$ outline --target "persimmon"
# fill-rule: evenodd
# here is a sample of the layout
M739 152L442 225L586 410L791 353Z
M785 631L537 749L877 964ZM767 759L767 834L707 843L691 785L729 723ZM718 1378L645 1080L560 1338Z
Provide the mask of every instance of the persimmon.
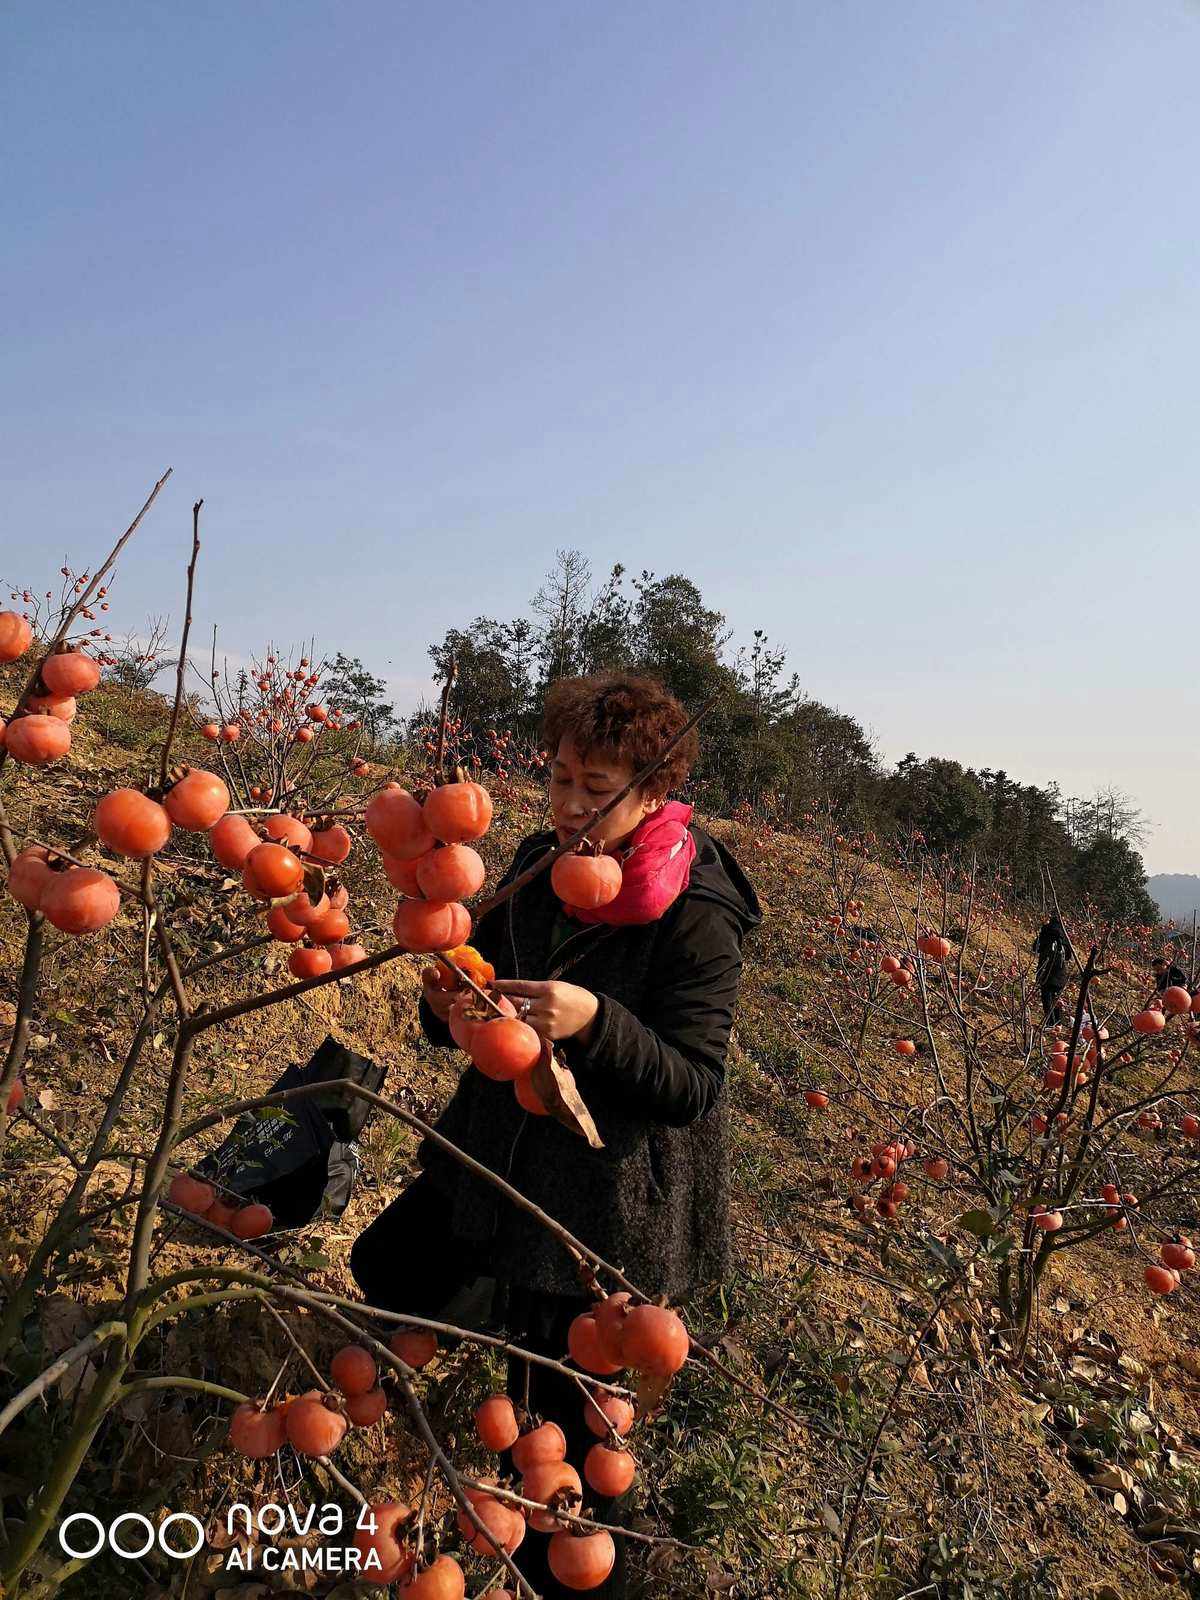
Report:
M1040 1205L1031 1214L1032 1221L1035 1227L1044 1232L1057 1232L1064 1225L1064 1218L1062 1212L1055 1210L1048 1210Z
M1065 1076L1062 1070L1052 1069L1044 1072L1042 1081L1045 1088L1052 1090L1056 1090L1062 1086Z
M288 1408L286 1416L286 1430L288 1439L300 1454L312 1456L325 1456L337 1447L347 1431L347 1419L333 1401L324 1397L320 1400L304 1398L294 1401Z
M473 1414L479 1439L487 1449L498 1452L507 1450L520 1434L511 1398L503 1394L493 1394L485 1399Z
M257 1202L239 1208L234 1217L230 1230L237 1238L246 1241L261 1237L272 1230L274 1223L273 1214L268 1206Z
M211 742L215 742L220 738L221 727L216 721L209 721L202 725L200 732L202 737Z
M592 1401L584 1402L584 1419L589 1430L599 1438L607 1438L610 1429L622 1438L629 1433L635 1421L635 1411L633 1406L621 1396L600 1393L594 1396ZM603 1417L597 1414L597 1406Z
M566 1453L566 1440L562 1430L555 1422L548 1421L521 1434L511 1447L511 1459L515 1470L524 1476L534 1467L552 1462L564 1461Z
M403 1600L463 1600L465 1593L465 1578L460 1566L451 1556L442 1554L431 1564L401 1586L399 1593Z
M265 819L265 832L270 839L283 843L293 849L303 853L310 853L313 842L313 832L299 819L286 814L276 814Z
M468 944L441 952L479 986L486 987L495 980L495 968ZM447 991L454 991L460 988L459 980L454 972L444 965L439 964L428 969L432 974L432 980L440 988Z
M513 1080L514 1095L521 1108L534 1116L546 1116L550 1113L533 1084L533 1072L525 1072Z
M373 1426L388 1412L388 1404L386 1395L382 1388L376 1387L359 1394L347 1397L344 1406L345 1412L351 1424L356 1427L363 1428Z
M590 1312L584 1312L574 1318L568 1329L567 1339L569 1355L581 1369L597 1376L607 1376L622 1370L623 1363L611 1360L601 1343L594 1314Z
M303 864L286 846L273 842L257 843L247 856L244 868L244 882L252 894L259 898L270 899L292 895L300 886L303 879Z
M222 742L231 743L239 741L241 736L241 726L236 722L223 725L220 731L220 735Z
M448 1026L453 1039L460 1049L469 1051L470 1041L476 1028L497 1014L492 1008L483 1006L470 990L462 992L451 1008L448 1020ZM506 996L495 997L495 1004L505 1016L516 1017L515 1008Z
M268 928L276 940L283 942L296 943L305 937L306 929L302 925L292 922L287 915L288 905L278 905L270 908L266 919Z
M330 1381L346 1397L362 1394L375 1386L378 1374L375 1360L365 1348L360 1345L349 1344L339 1349L332 1358L329 1371Z
M308 936L314 944L329 945L340 943L350 931L350 920L344 911L330 908L315 917L307 926Z
M313 730L306 726L302 726L297 728L293 736L294 741L300 743L306 743L311 742L314 736Z
M492 802L487 790L477 782L452 782L433 789L427 797L422 808L424 822L429 831L444 844L460 843L480 838L486 833L492 818Z
M11 1117L24 1101L26 1092L22 1080L18 1078L14 1080L10 1090L6 1108L6 1114Z
M100 681L101 669L97 662L81 650L73 649L53 654L47 657L40 670L41 680L47 691L57 696L74 696L94 690Z
M462 1509L458 1510L457 1521L458 1530L470 1549L477 1554L491 1557L501 1548L511 1555L525 1538L526 1528L524 1517L519 1510L489 1495L484 1491L468 1489L465 1494L483 1528L478 1530Z
M614 856L570 853L560 856L551 866L551 885L558 898L567 906L590 910L610 904L620 892L623 880L622 867Z
M32 628L23 615L12 611L2 611L0 615L0 662L7 662L17 659L29 648L33 637Z
M227 1231L232 1231L232 1224L238 1208L229 1204L217 1195L204 1215L206 1221Z
M400 1543L399 1531L411 1518L411 1509L402 1502L391 1500L371 1504L360 1518L354 1535L353 1546L362 1556L360 1570L362 1581L381 1586L391 1585L408 1577L415 1564L415 1554L411 1547Z
M437 1337L435 1333L418 1329L404 1329L395 1333L389 1338L388 1345L389 1349L410 1367L417 1369L424 1367L437 1352Z
M215 774L199 768L189 768L184 774L166 793L163 803L172 822L189 831L209 831L229 809L229 791L222 779Z
M105 926L115 918L120 908L120 894L114 881L104 872L89 868L71 867L64 872L50 872L43 888L40 907L47 920L62 931L75 935L96 931Z
M1165 1028L1166 1019L1163 1013L1152 1008L1148 1008L1132 1016L1132 1025L1135 1031L1146 1036L1157 1034Z
M815 1109L825 1109L829 1103L829 1094L820 1090L810 1089L805 1091L804 1097L807 1105Z
M302 891L286 903L286 908L290 920L306 928L316 919L330 909L329 895L323 892L314 903L306 891Z
M521 1488L524 1498L537 1501L551 1509L529 1511L529 1524L536 1532L551 1533L564 1525L556 1512L563 1510L577 1515L582 1498L582 1483L579 1473L573 1465L563 1459L540 1463L530 1467L523 1475Z
M683 1366L688 1355L690 1341L684 1323L672 1309L651 1305L638 1305L631 1308L624 1318L621 1347L626 1364L646 1373L662 1377L670 1377Z
M939 962L945 961L950 954L952 947L949 940L934 934L927 934L917 940L917 948L929 959Z
M619 1361L623 1367L626 1363L623 1350L623 1337L626 1318L633 1305L632 1296L626 1291L619 1291L608 1295L597 1303L593 1309L597 1333L603 1350L610 1360Z
M242 871L251 852L262 842L252 826L244 816L228 812L208 830L208 837L210 846L217 861L230 872Z
M1157 1295L1166 1295L1172 1293L1179 1285L1179 1279L1176 1273L1167 1267L1160 1265L1152 1265L1145 1268L1144 1279L1151 1292Z
M328 715L326 708L316 704L311 704L306 708L306 712L312 721L320 724L326 722Z
M486 871L482 858L469 846L461 844L437 846L417 859L416 878L421 894L429 900L454 901L466 899L477 893L485 881Z
M406 861L383 853L381 858L386 876L390 884L403 892L406 896L419 897L421 893L416 875L420 857Z
M71 734L68 725L58 718L44 713L35 713L16 718L9 722L5 731L5 747L17 762L30 765L48 765L66 755L71 745Z
M333 823L326 829L313 831L310 853L319 859L333 865L339 865L347 859L351 852L352 836L341 824Z
M904 1039L898 1039L894 1041L894 1050L897 1055L903 1057L910 1057L916 1054L916 1045L912 1040Z
M326 947L330 955L332 970L340 970L354 965L366 958L367 952L363 946L357 943L339 942Z
M881 971L890 975L895 973L901 970L901 965L899 959L893 955L888 955L883 958L880 965Z
M471 929L470 913L459 902L441 902L405 898L398 903L392 924L397 943L412 953L430 953L467 942Z
M1168 1014L1181 1015L1191 1010L1192 996L1186 988L1176 985L1170 985L1162 995L1162 1004L1164 1009Z
M119 855L142 860L164 848L171 835L171 821L164 807L134 788L118 788L105 795L96 806L92 820L92 828L102 843Z
M1181 1118L1180 1128L1185 1137L1194 1138L1200 1137L1200 1117L1188 1112ZM10 890L11 888L11 874L10 876Z
M589 1448L584 1463L584 1476L589 1485L599 1494L606 1498L615 1499L626 1492L636 1478L636 1463L628 1451L611 1449L601 1441Z
M606 1531L599 1531L580 1535L567 1531L556 1532L551 1537L548 1549L548 1562L551 1572L566 1588L583 1591L596 1588L608 1578L615 1562L615 1548L611 1535Z
M384 789L371 798L365 809L364 822L369 834L386 856L407 860L421 856L433 848L437 842L427 826L420 804L406 791L397 787Z
M328 882L327 895L330 907L335 910L343 910L347 906L349 898L348 888L331 878Z
M27 711L52 716L70 724L74 719L77 711L77 702L73 696L31 695L26 700L25 707Z
M203 1215L210 1209L216 1197L215 1191L212 1185L204 1181L196 1179L187 1174L177 1174L173 1179L167 1191L168 1201L182 1209L197 1215Z
M229 1429L229 1441L232 1448L242 1455L252 1459L262 1459L275 1454L286 1441L286 1426L284 1413L277 1406L264 1409L257 1403L249 1402L238 1406L231 1415Z
M49 852L42 846L30 846L18 853L9 869L7 884L8 893L28 910L40 909L41 898L48 881L54 874L48 864Z
M516 1018L498 1017L479 1023L471 1032L468 1051L473 1064L486 1076L496 1081L511 1081L532 1068L541 1055L541 1038L528 1024Z
M936 1181L944 1180L949 1172L949 1161L944 1158L934 1158L924 1162L924 1170L927 1176Z
M1177 1240L1163 1244L1160 1250L1161 1259L1165 1266L1181 1272L1192 1270L1195 1266L1196 1255L1187 1242Z
M896 987L901 988L907 987L913 982L913 976L911 972L904 968L901 968L890 974L892 982Z
M289 971L298 979L304 980L323 975L332 969L332 959L327 949L302 946L293 951L288 962Z

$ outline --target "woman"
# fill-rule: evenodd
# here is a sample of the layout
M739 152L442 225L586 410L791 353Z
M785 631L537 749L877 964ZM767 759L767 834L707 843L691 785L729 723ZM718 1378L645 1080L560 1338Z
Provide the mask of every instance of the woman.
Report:
M553 1119L523 1112L509 1086L467 1069L436 1129L508 1182L651 1296L682 1302L700 1285L724 1279L728 1252L728 1165L722 1093L727 1046L740 973L742 936L761 921L754 890L724 846L690 823L692 807L665 799L686 777L698 749L694 731L680 742L643 791L633 791L588 833L623 863L622 890L613 902L595 912L570 914L556 898L546 870L480 921L471 941L496 968L496 986L536 1030L562 1051L604 1144L596 1151ZM355 1243L350 1266L369 1303L430 1316L477 1276L496 1280L499 1315L525 1347L562 1358L570 1320L589 1305L571 1256L555 1237L427 1139L418 1153L423 1172ZM502 882L509 882L604 807L683 727L688 717L679 702L651 679L612 674L560 681L550 689L544 710L544 744L553 753L549 795L553 829L523 840ZM552 1373L518 1364L510 1370L510 1391L542 1416L557 1421L568 1438L568 1459L579 1469L591 1443L577 1386ZM532 1532L517 1552L517 1563L544 1596L566 1595L545 1568L546 1539ZM423 1029L434 1043L451 1044L447 1018L454 997L426 982L420 1008ZM624 1593L622 1540L615 1569L596 1594L610 1600ZM609 1520L607 1502L592 1500L599 1520Z

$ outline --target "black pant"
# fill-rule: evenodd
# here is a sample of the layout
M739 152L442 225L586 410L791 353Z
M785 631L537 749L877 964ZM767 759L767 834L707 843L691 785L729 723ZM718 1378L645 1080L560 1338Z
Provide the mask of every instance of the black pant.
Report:
M478 1278L491 1275L485 1253L453 1237L447 1225L448 1202L423 1173L355 1240L350 1259L351 1271L369 1305L437 1320L451 1298ZM587 1450L598 1441L584 1422L584 1399L574 1381L542 1367L510 1357L506 1387L515 1404L528 1404L529 1411L559 1424L567 1440L567 1458L582 1476ZM536 1353L566 1360L568 1326L575 1316L592 1305L586 1298L536 1294L500 1284L498 1313L513 1340ZM529 1530L513 1561L545 1600L567 1600L575 1593L558 1583L547 1567L548 1536ZM615 1535L616 1559L612 1573L603 1585L588 1592L598 1600L624 1600L626 1593L626 1540ZM611 1524L613 1501L594 1496L585 1486L589 1516ZM514 1473L508 1451L500 1457L501 1473Z
M1044 983L1040 986L1045 1022L1053 1026L1061 1024L1064 1018L1064 1012L1061 1000L1062 993L1065 988L1065 980L1060 979Z

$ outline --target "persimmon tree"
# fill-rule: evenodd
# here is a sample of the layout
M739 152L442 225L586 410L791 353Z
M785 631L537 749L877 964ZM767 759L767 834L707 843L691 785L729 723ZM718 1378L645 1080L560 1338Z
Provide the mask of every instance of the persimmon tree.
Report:
M525 1534L548 1537L550 1569L571 1588L594 1588L613 1566L613 1531L585 1513L585 1496L615 1497L634 1482L636 1425L663 1401L673 1377L689 1359L729 1377L719 1359L692 1339L677 1311L657 1303L502 1179L450 1144L403 1105L346 1079L319 1089L357 1098L437 1143L555 1234L574 1259L596 1309L577 1318L560 1360L526 1350L494 1335L371 1307L312 1285L304 1271L265 1248L275 1223L269 1210L194 1169L203 1136L245 1115L279 1113L317 1086L233 1099L190 1119L186 1113L197 1044L240 1019L394 962L432 959L440 984L458 993L450 1027L474 1069L508 1083L527 1112L555 1116L581 1138L599 1140L566 1064L488 988L495 974L468 943L474 919L545 869L559 892L593 907L620 889L619 867L583 848L584 827L502 891L485 896L485 865L474 847L491 825L493 799L476 772L445 770L464 738L449 713L451 670L423 769L409 791L364 743L364 729L321 693L328 666L315 650L269 651L232 677L217 661L215 636L202 694L186 692L202 501L195 506L176 679L152 777L106 791L88 812L62 821L68 844L16 836L5 801L11 782L37 783L39 769L71 761L72 725L100 678L107 636L95 622L115 563L165 486L167 473L97 571L65 576L60 599L0 614L0 659L29 666L0 749L0 843L7 867L8 914L24 918L24 950L14 1025L0 1080L0 1158L14 1119L69 1159L72 1179L43 1232L31 1245L0 1318L0 1361L14 1351L27 1316L54 1281L55 1265L98 1217L127 1225L123 1290L117 1311L26 1384L0 1411L0 1434L85 1359L96 1363L95 1378L64 1423L49 1473L28 1492L24 1517L0 1555L6 1594L52 1593L65 1569L48 1577L31 1568L106 1422L128 1398L155 1389L190 1391L227 1407L229 1447L252 1460L286 1449L319 1460L345 1495L367 1507L353 1540L374 1581L401 1581L414 1598L464 1593L459 1558L437 1548L425 1515L434 1473L445 1481L465 1549L500 1563L513 1592L533 1593L511 1558ZM78 1154L24 1103L24 1075L47 941L86 941L116 922L139 933L137 967L123 986L137 997L123 1060ZM519 1480L474 1480L459 1471L425 1412L418 1381L443 1335L572 1377L596 1441L580 1471L566 1462L561 1430L497 1393L475 1415L478 1440L489 1450L510 1449ZM243 1301L279 1322L317 1385L298 1394L257 1394L183 1373L146 1375L138 1360L157 1329ZM431 1464L420 1506L373 1502L332 1461L348 1431L384 1425L395 1401ZM207 985L248 953L270 943L289 947L290 981L215 1004ZM147 1046L158 1035L171 1041L170 1069L157 1083L150 1148L130 1152L116 1135L134 1082L145 1092ZM356 922L354 868L376 850L398 897L389 942ZM192 1265L155 1273L165 1221L200 1241ZM334 1331L344 1343L324 1373L304 1350L306 1329ZM173 841L188 853L188 892L162 877L159 860ZM96 1197L97 1169L118 1164L128 1172L125 1192ZM177 761L177 737L188 730L210 761ZM235 911L214 909L229 874L243 886ZM240 1252L237 1265L204 1257L205 1240ZM632 782L641 784L669 754L675 739Z
M902 910L889 873L870 841L839 835L828 821L823 828L829 911L808 921L803 958L829 972L823 999L826 1044L808 1041L814 1062L807 1102L816 1111L839 1099L867 1111L870 1123L844 1169L848 1204L894 1259L908 1250L938 1272L957 1262L987 1273L998 1312L998 1335L1019 1361L1027 1347L1038 1288L1053 1257L1113 1230L1139 1255L1149 1293L1174 1293L1192 1265L1190 1245L1179 1229L1192 1226L1200 1178L1200 1104L1194 1067L1200 1012L1193 950L1190 982L1160 994L1137 987L1134 960L1145 961L1153 931L1144 925L1097 925L1090 907L1066 921L1075 934L1073 1015L1062 1025L1042 1023L1030 954L1000 953L1000 912L1015 913L1003 879L905 844L899 859L914 871L911 910ZM910 1202L919 1198L957 1207L957 1236L966 1248L934 1238ZM887 915L868 923L862 897L870 891Z

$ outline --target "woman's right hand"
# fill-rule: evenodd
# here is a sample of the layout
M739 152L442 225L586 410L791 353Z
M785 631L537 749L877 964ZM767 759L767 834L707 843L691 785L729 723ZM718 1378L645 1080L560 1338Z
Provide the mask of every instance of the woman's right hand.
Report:
M422 974L423 998L436 1017L443 1023L448 1023L450 1012L459 996L457 992L443 989L437 983L437 968L424 968Z

